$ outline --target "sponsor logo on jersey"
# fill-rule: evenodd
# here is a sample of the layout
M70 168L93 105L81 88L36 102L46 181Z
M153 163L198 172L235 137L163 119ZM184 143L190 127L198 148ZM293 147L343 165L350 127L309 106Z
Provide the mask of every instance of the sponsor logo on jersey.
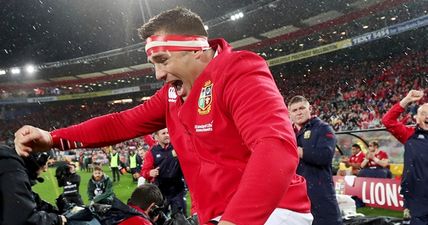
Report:
M173 87L169 87L168 94L168 102L176 102L177 98L177 94L175 88Z

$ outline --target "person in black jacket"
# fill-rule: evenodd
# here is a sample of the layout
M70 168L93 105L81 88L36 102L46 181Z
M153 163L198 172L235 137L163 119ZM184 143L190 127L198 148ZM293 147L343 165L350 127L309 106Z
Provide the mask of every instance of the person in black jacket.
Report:
M57 167L55 176L58 182L58 186L64 188L63 192L57 200L57 204L61 212L65 212L68 207L75 205L80 206L84 205L81 196L79 192L79 188L81 179L79 175L75 172L75 165L66 163L63 163Z
M28 157L22 158L16 154L15 149L2 145L0 148L0 225L20 225L29 224L58 225L62 225L66 223L66 218L60 214L52 205L40 199L38 195L32 191L31 187L38 181L43 181L43 179L38 177L42 171L46 171L46 166L49 156L45 153L38 153L32 154Z
M332 175L332 160L335 152L336 138L333 129L325 122L316 117L311 117L311 107L307 99L302 96L295 96L289 100L288 106L293 126L295 130L298 148L298 153L300 160L296 173L306 178L308 195L311 202L311 212L314 216L313 225L342 225L342 220L335 193Z
M143 177L157 185L166 199L165 209L164 213L169 214L168 207L171 207L171 215L181 211L186 216L186 206L184 201L185 191L185 186L182 171L175 151L170 142L169 134L167 128L155 132L155 138L158 142L158 144L153 146L152 148L145 156L142 172Z

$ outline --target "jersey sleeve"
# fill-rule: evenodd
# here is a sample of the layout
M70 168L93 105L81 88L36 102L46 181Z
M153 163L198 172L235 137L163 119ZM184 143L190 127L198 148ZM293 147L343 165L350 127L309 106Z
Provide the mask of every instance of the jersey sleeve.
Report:
M61 150L66 150L76 148L99 147L115 144L126 140L151 133L155 131L166 127L166 121L165 121L167 102L167 85L160 90L150 99L142 104L131 109L94 118L79 124L64 128L52 131L51 134L55 147Z

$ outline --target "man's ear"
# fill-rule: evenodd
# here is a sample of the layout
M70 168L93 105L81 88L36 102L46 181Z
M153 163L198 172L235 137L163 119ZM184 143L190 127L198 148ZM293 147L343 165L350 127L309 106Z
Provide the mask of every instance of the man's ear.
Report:
M154 208L155 204L156 203L151 203L147 209L145 209L145 211L147 214Z

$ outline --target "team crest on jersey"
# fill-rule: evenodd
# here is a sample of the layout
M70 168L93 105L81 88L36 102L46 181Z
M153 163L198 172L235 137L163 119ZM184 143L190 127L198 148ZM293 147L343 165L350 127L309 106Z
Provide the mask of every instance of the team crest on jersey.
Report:
M212 99L213 95L212 96L213 83L209 80L210 81L206 81L202 89L201 90L200 95L198 101L198 113L201 115L205 115L211 112Z
M304 132L304 139L309 139L311 135L311 131L309 130L308 130Z

